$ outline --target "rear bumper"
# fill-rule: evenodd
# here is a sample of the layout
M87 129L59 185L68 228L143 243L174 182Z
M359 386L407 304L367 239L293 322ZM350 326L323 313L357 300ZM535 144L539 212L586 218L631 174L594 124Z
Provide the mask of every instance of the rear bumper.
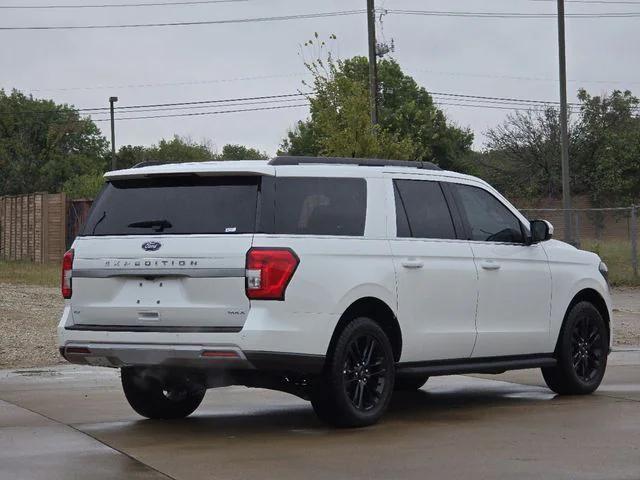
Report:
M321 372L324 365L325 356L291 353L256 351L243 351L238 346L224 345L147 344L125 343L106 343L72 342L60 347L60 354L71 363L118 368L130 366L164 367L171 368L188 368L204 370L250 370L292 372L313 374Z

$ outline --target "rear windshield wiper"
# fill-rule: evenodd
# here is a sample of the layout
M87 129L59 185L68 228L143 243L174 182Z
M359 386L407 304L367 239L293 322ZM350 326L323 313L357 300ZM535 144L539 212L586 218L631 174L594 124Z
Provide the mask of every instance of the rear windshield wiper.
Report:
M145 221L142 221L130 223L128 226L130 228L153 228L155 231L160 232L167 228L171 228L172 224L166 220L149 220Z

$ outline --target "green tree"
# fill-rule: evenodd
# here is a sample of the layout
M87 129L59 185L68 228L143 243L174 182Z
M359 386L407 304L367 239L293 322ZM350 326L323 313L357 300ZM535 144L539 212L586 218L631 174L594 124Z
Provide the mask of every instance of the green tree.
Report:
M315 38L304 44L306 48L315 48L314 60L304 63L315 79L310 85L314 93L309 96L311 118L300 122L288 133L281 146L281 152L296 155L376 156L418 160L432 160L447 168L453 168L457 160L470 149L474 137L470 131L460 129L448 122L443 112L436 108L430 95L409 76L403 73L398 63L392 59L384 59L378 62L379 82L379 125L375 128L371 127L369 119L368 60L362 56L344 60L335 60L329 52L325 54L326 44L319 39Z
M223 148L221 153L215 156L215 160L265 160L269 158L267 154L256 149L234 144L226 144Z
M581 103L581 121L577 130L579 148L577 154L579 160L576 164L576 174L581 180L583 190L589 194L593 202L599 205L625 205L637 202L640 198L640 118L638 114L639 99L628 91L622 92L617 90L606 96L591 96L584 90L579 90L578 97Z
M73 107L65 104L57 104L49 100L36 99L14 90L9 94L0 89L0 195L28 193L38 191L58 192L67 180L75 176L93 174L104 170L107 142L91 119L81 117Z
M623 205L638 201L640 194L640 119L638 115L639 100L630 93L617 91L605 96L591 96L584 90L579 90L580 112L569 123L569 151L572 194L587 194L595 205ZM537 112L517 112L511 115L500 125L487 132L487 148L484 152L471 155L466 160L468 170L486 179L508 194L520 197L535 198L546 196L559 197L561 193L560 130L558 111L554 107Z
M149 147L128 145L120 148L118 152L118 168L128 168L136 164L143 162L176 163L216 160L216 155L210 145L206 142L198 143L187 137L183 137L176 135L170 140L162 139L157 144Z
M64 183L63 188L64 193L70 198L75 199L92 199L97 195L104 184L104 178L102 174L83 174L71 178Z

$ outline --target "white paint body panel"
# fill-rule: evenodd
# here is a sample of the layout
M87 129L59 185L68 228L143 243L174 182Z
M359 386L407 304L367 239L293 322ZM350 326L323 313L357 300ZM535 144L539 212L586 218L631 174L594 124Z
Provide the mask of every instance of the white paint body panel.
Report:
M79 237L73 245L76 254L74 268L96 268L107 258L132 259L153 259L160 252L143 252L140 244L149 239L163 242L162 258L196 258L207 268L244 269L245 254L250 247L291 247L301 261L288 287L284 301L248 301L244 291L244 278L182 278L170 283L163 291L153 282L136 288L137 279L73 279L74 297L67 301L58 329L60 345L91 343L114 343L229 346L240 350L324 355L341 315L355 301L369 296L383 301L395 315L402 332L402 362L545 353L553 352L568 304L585 287L597 291L611 310L608 286L598 271L599 257L553 240L529 247L461 240L396 239L392 178L420 178L481 186L499 198L523 223L527 221L514 207L482 180L451 172L392 167L366 167L329 165L271 166L264 161L244 162L209 162L140 168L108 173L106 178L118 178L191 173L202 175L341 176L367 179L367 211L364 237L262 234L229 236L204 235L192 236ZM202 333L77 331L64 328L77 323L113 325L127 321L140 322L135 317L141 308L157 310L164 325L208 326L241 326L241 332ZM500 270L483 269L482 262L499 262ZM421 261L424 268L405 268L405 261ZM151 293L141 293L147 286Z

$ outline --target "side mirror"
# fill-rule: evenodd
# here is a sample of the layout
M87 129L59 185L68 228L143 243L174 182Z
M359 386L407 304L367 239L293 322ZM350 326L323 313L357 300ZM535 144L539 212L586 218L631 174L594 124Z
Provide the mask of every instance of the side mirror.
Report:
M548 240L552 238L554 229L551 223L545 220L531 220L530 225L531 236L530 238L531 242L529 243L533 244Z

